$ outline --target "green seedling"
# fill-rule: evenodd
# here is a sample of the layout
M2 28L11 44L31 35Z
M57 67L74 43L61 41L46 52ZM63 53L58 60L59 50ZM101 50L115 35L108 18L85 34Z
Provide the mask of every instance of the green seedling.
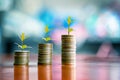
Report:
M26 38L25 33L23 33L19 36L21 43L22 44L15 43L18 47L19 48L23 50L27 48L31 48L31 47L25 44L24 45L24 41L28 38Z
M68 29L68 35L70 35L70 32L74 31L72 30L74 29L70 27L73 22L74 22L70 16L69 15L67 19Z
M43 38L42 39L47 42L51 40L51 39L48 35L48 34L50 31L48 25L46 25L45 28L45 37Z

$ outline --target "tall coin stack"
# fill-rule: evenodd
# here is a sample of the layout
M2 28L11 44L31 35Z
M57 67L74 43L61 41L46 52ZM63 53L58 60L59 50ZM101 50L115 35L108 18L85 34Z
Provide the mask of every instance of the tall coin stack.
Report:
M38 54L38 64L52 64L52 51L53 47L52 44L48 43L44 44L39 44L39 48L38 51L39 49Z
M75 64L76 56L76 41L74 36L72 35L62 35L62 64Z
M28 65L29 63L29 56L30 52L29 51L17 50L16 52L15 50L14 57L14 65Z

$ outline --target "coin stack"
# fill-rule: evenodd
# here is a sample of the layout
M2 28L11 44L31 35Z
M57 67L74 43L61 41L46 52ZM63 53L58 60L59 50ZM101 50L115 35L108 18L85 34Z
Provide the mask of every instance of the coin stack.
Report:
M30 52L28 51L17 50L16 52L15 50L14 57L14 65L28 65L29 63L29 56Z
M45 44L39 44L39 48L38 51L39 49L38 54L38 64L52 64L52 47L53 49L52 44L48 43Z
M62 64L75 64L76 54L76 41L74 36L72 35L62 35Z

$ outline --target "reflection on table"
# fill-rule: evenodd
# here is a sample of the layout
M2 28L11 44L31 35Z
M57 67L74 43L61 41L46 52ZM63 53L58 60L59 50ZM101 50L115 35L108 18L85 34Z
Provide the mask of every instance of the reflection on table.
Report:
M62 65L62 80L76 80L76 66L71 64L72 65Z
M26 65L14 65L14 80L29 80L29 67Z
M53 57L53 61L52 65L29 65L29 67L27 66L16 66L18 65L13 66L13 62L11 66L4 65L0 66L0 80L120 80L120 59L115 57L109 58L100 58L89 56L77 55L76 60L76 66L70 65L62 65L60 61L61 59L60 55L54 55ZM36 59L37 57L37 55L33 57L33 55L31 55L31 59ZM12 59L8 57L4 59L4 61L8 59L10 60L8 61L14 61L9 59ZM5 57L3 56L2 56L3 58ZM35 62L37 62L36 60Z
M52 66L50 65L38 65L38 80L52 80Z

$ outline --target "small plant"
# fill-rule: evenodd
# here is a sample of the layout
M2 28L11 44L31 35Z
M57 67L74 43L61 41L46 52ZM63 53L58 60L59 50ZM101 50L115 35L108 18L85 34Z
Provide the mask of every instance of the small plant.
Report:
M15 43L18 47L19 48L23 50L27 48L31 48L31 47L25 44L24 45L24 41L28 38L26 38L25 33L23 33L19 36L21 43L22 44Z
M67 20L68 28L68 35L70 35L70 32L74 31L72 30L74 29L70 27L73 22L74 22L72 18L70 17L72 16L68 16Z
M50 31L48 25L46 25L45 28L45 37L43 38L42 39L47 42L51 40L51 39L48 35Z

